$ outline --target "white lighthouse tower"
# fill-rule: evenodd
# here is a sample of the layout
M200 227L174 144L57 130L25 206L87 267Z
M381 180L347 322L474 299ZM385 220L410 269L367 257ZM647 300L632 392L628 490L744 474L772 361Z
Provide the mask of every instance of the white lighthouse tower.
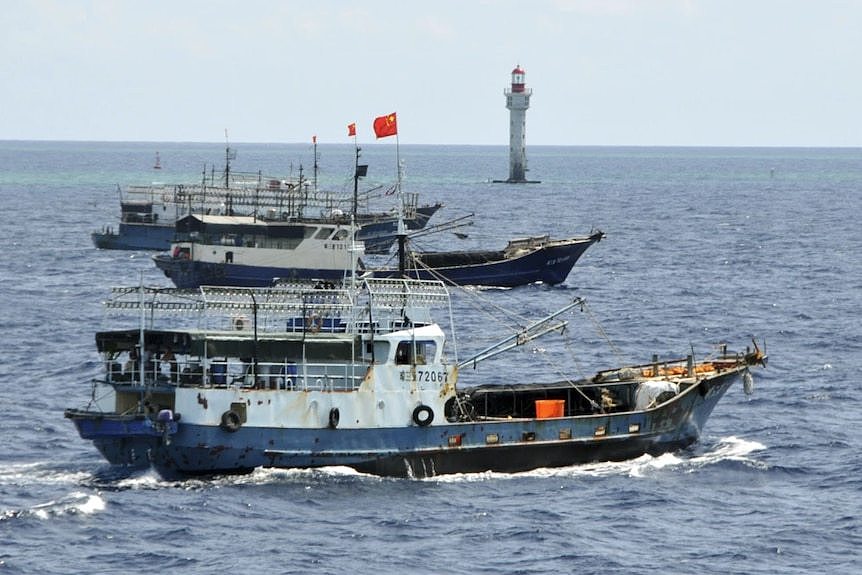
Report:
M529 107L530 98L532 91L525 87L525 71L518 65L511 71L511 88L504 90L506 98L506 107L510 112L510 148L509 177L506 183L537 183L526 179L527 164L526 157L526 111Z

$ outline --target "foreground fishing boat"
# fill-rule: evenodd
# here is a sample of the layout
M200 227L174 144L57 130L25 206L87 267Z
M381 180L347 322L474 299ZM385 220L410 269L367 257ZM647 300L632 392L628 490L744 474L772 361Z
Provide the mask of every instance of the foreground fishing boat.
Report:
M600 231L590 235L555 240L545 236L512 239L502 250L470 250L435 252L410 252L404 273L395 269L373 270L375 277L399 277L405 274L418 279L440 279L450 285L473 285L503 287L515 287L541 281L554 286L565 281L576 263L588 248L606 236Z
M165 477L246 472L258 467L307 468L338 465L377 475L413 477L488 471L513 472L594 461L619 460L680 449L697 440L712 410L734 381L767 358L758 348L735 354L722 347L715 357L698 361L688 358L603 371L587 379L529 384L494 373L485 384L462 388L459 376L488 358L566 326L561 314L584 305L581 299L474 356L459 361L456 348L432 317L432 309L450 309L449 293L441 281L369 278L345 287L287 283L271 289L205 288L196 291L147 288L116 289L106 308L141 319L139 326L96 334L96 345L104 360L104 374L93 381L86 407L65 410L83 438L91 441L112 465L152 466Z

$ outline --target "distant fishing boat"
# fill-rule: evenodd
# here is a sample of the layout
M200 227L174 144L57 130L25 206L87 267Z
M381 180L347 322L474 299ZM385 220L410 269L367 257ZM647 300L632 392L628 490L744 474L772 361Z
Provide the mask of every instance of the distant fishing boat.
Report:
M586 304L580 299L472 356L462 360L430 313L432 309L448 310L451 304L446 287L439 281L369 278L342 286L295 284L268 289L202 288L196 291L138 287L115 289L106 307L139 319L142 324L96 333L96 346L103 359L104 372L93 381L87 405L64 411L84 439L91 441L111 465L152 467L165 477L248 472L256 468L311 468L340 465L383 476L418 477L491 471L512 472L598 461L622 460L681 449L697 440L717 402L740 376L750 379L750 367L767 363L759 347L736 354L722 346L714 356L699 360L689 357L601 371L588 378L557 378L547 383L529 383L494 370L483 384L460 387L480 362L568 325L561 315ZM561 371L558 366L530 378L540 382Z
M204 172L201 183L168 185L132 186L118 190L120 201L120 221L117 227L107 226L90 234L94 245L100 249L167 251L171 248L177 221L191 214L211 215L252 216L262 219L347 225L354 201L341 195L316 189L316 162L314 179L310 182L300 171L298 179L264 176L259 173L238 172L231 169L231 159L235 158L236 151L227 146L225 154L225 168L220 174ZM399 209L409 230L423 229L443 203L420 205L416 193L398 194L403 206L393 211L358 210L355 215L360 239L365 243L366 253L386 253L394 243ZM368 197L362 197L363 204L368 205Z
M148 186L130 186L124 190L117 187L120 198L120 220L117 227L107 226L91 233L91 238L95 246L100 249L141 250L168 249L173 235L174 223L177 218L187 213L187 206L183 203L178 203L169 199L178 192L176 187L162 184L155 184Z
M249 216L258 214L257 218L287 221L294 220L346 225L350 220L341 209L327 206L338 205L333 197L323 200L324 192L318 192L322 214L315 217L301 217L297 214L309 211L302 194L295 184L282 180L271 179L264 185L226 188L206 185L172 185L130 186L124 190L119 190L121 215L118 227L108 226L91 234L94 245L102 249L165 251L170 249L176 233L176 222L189 214L238 215ZM359 238L365 242L368 253L384 253L390 249L395 240L397 229L397 214L390 212L366 212L358 214ZM417 205L417 195L408 195L403 199L411 204L405 210L413 216L405 220L409 230L414 230L423 228L443 204Z

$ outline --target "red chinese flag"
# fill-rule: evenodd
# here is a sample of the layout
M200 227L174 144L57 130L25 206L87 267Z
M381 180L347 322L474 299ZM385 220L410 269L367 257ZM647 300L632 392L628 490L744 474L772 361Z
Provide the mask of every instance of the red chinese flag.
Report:
M392 113L385 116L377 117L374 121L373 126L375 134L378 139L395 135L397 134L397 122L396 113Z
M356 123L352 123L348 125L348 136L356 136Z

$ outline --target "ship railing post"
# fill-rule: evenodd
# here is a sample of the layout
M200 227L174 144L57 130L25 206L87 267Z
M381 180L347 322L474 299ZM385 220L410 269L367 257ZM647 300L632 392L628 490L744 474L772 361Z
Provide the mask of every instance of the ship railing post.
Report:
M138 354L139 370L139 383L143 389L145 382L145 372L146 366L144 356L145 358L145 317L146 319L144 299L143 271L140 272L139 291L140 322L139 333L139 350Z

